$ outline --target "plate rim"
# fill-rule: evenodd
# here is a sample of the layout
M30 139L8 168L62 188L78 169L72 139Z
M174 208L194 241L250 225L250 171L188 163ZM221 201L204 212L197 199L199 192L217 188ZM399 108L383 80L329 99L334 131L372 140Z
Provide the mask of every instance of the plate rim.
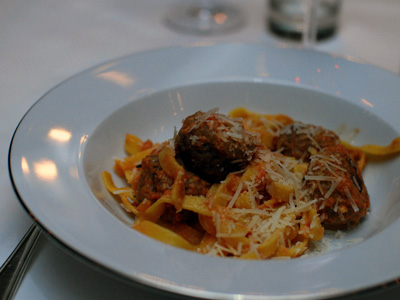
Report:
M56 85L36 100L23 116L19 122L12 136L8 153L8 170L13 189L22 206L40 227L55 241L69 251L98 268L104 269L118 277L122 277L128 280L128 282L135 281L142 284L168 292L181 294L183 287L169 288L164 286L154 285L142 278L128 278L114 270L108 268L83 254L76 251L71 246L66 244L57 237L52 234L48 228L37 219L32 211L25 202L18 189L13 173L11 164L12 156L12 147L16 136L21 125L29 114L36 106L41 101L58 88L68 82L79 77L81 74L85 74L109 63L114 62L118 62L142 55L147 55L151 53L166 51L170 51L176 48L190 48L199 46L188 46L180 47L173 46L165 48L151 50L131 54L111 60L80 72L70 77ZM233 299L231 294L227 294L203 291L201 296L213 298L216 297L223 299ZM377 283L375 287L367 288L367 290L381 289L381 285L399 284L395 282L400 278L396 278L392 280ZM280 297L263 295L253 297L246 294L243 295L248 299L279 299ZM313 299L323 295L317 294L313 296L309 294L304 296L295 295L289 299ZM237 46L249 45L259 47L259 44L214 44L200 47L228 46L230 45ZM343 293L336 293L324 295L330 297L346 295L351 294L356 291L348 291ZM197 288L192 294L190 290L185 292L184 295L199 296ZM372 66L375 69L392 74L395 73ZM269 45L262 45L267 48L274 47ZM334 56L347 60L344 56ZM322 52L319 54L328 55L332 54ZM360 63L364 65L371 66L363 62ZM286 294L282 298L288 299ZM362 289L359 291L366 291L366 289ZM179 291L176 289L182 289Z

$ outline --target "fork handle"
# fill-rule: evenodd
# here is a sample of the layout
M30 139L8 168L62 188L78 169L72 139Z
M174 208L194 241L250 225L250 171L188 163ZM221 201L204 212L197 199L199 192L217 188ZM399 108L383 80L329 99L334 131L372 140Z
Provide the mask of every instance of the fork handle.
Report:
M17 246L8 258L0 268L0 300L8 300L13 299L18 288L26 271L28 264L33 253L34 247L40 235L41 230L37 225L33 224L29 229Z

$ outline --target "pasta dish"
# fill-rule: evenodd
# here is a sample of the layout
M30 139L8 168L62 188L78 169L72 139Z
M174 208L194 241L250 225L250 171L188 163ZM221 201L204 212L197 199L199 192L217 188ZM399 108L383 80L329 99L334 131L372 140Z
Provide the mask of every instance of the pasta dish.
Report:
M212 256L231 257L246 259L266 259L276 257L296 258L307 252L312 242L321 240L326 229L338 230L357 226L367 214L370 206L370 199L361 173L368 155L387 155L400 151L400 139L395 139L391 145L385 147L374 145L355 147L341 141L335 133L319 126L298 122L285 115L265 115L249 111L242 107L231 111L229 116L218 113L218 108L205 112L199 111L183 120L183 124L171 140L160 143L144 140L132 134L127 134L124 146L128 156L122 159L115 159L114 172L126 180L127 186L116 187L111 174L105 170L101 175L106 188L125 209L136 217L133 228L142 233L165 243Z

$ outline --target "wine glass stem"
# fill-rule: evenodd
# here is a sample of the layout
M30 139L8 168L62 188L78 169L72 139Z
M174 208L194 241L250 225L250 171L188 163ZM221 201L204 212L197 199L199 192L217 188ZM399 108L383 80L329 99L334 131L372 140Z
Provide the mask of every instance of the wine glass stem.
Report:
M203 0L202 3L202 8L208 10L210 10L214 7L213 0Z

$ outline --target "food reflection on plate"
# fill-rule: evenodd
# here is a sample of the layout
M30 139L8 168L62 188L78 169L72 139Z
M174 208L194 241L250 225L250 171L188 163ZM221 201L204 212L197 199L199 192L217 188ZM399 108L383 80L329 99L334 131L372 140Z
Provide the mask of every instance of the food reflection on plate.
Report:
M153 238L178 247L214 256L247 259L294 258L309 253L312 246L322 240L325 230L350 230L359 224L367 214L370 206L370 199L361 173L373 148L375 155L388 155L399 151L398 138L388 147L373 145L365 147L354 147L340 140L337 134L320 126L298 122L284 114L268 115L251 112L244 108L238 108L231 111L229 117L218 112L218 108L205 112L199 111L183 120L182 126L171 139L162 143L155 143L150 140L142 140L134 134L126 134L125 149L129 156L123 159L116 159L114 169L117 175L125 179L128 187L116 187L110 173L104 170L102 178L107 189L126 210L136 216L133 228Z

